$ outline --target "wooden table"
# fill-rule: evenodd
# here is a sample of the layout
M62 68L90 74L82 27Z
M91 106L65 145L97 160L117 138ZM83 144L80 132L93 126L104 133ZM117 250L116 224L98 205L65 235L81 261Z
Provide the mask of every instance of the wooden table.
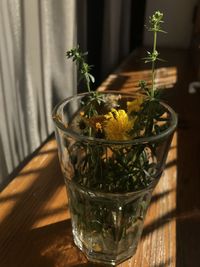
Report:
M131 259L118 266L124 267L165 267L169 266L188 267L200 267L200 261L200 170L200 156L199 152L200 142L199 134L200 126L200 90L194 94L188 94L188 84L198 77L188 51L174 50L167 49L162 51L163 56L169 62L158 66L157 85L165 85L165 95L167 100L179 114L179 127L175 134L169 154L165 172L160 181L154 193L146 219L143 234L136 253ZM33 158L20 172L16 177L0 194L0 267L53 267L98 266L87 262L84 256L73 243L71 231L70 217L67 204L67 196L57 157L57 148L55 140L51 138L39 151ZM150 76L149 66L143 64L139 58L143 56L140 51L131 55L102 85L98 90L123 90L132 91L137 87L138 79L145 79L149 80Z

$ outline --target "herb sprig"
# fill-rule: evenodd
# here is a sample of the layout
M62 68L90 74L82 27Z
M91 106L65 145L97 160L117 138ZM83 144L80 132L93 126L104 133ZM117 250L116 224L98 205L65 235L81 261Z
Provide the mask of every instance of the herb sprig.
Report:
M84 106L84 116L89 119L90 118L98 115L98 110L102 103L104 103L104 97L101 93L97 92L91 91L91 83L95 83L95 79L94 77L90 72L92 68L92 65L89 65L86 61L86 57L88 54L88 52L82 52L79 46L76 47L66 52L66 55L68 59L72 59L76 64L78 69L79 78L79 82L83 80L85 82L87 90L90 94L89 96L82 100L82 106ZM93 128L88 125L86 130L84 131L90 135L88 136L92 136L92 129Z
M88 54L88 52L82 52L79 46L76 47L66 52L66 55L68 59L72 58L72 59L76 64L78 68L78 72L80 76L79 78L79 82L82 80L84 80L86 84L88 92L91 92L91 88L90 84L95 82L95 78L94 77L90 72L92 68L92 66L87 64L86 61L86 57Z
M157 50L157 35L159 32L162 33L167 33L163 30L162 30L161 26L164 21L163 20L163 13L159 12L161 11L156 11L153 15L149 17L149 22L150 26L148 29L148 31L153 32L153 47L152 52L148 51L147 52L147 57L144 58L146 64L147 63L151 62L152 65L151 70L152 70L151 87L150 89L146 88L146 83L143 81L139 84L141 89L146 89L145 91L151 99L154 99L156 90L155 81L155 69L156 61L164 61L163 59L159 58L159 53ZM144 86L145 83L145 88Z

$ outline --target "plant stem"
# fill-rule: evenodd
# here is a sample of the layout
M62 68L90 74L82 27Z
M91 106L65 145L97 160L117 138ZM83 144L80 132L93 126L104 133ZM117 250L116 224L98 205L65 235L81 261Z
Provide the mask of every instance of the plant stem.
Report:
M153 60L152 63L152 84L151 97L154 98L155 84L155 60ZM153 48L153 53L151 54L155 55L156 51L157 37L157 31L154 31L154 35Z
M86 84L88 92L90 93L91 92L90 87L90 83L88 79L87 80Z

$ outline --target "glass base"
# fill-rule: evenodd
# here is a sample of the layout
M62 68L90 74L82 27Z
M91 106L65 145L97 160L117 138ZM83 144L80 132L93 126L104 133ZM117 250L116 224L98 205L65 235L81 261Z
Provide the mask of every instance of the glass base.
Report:
M77 236L74 235L74 242L77 247L81 250L89 261L94 263L103 264L114 266L119 264L127 260L132 257L135 253L137 248L137 246L131 248L130 250L120 254L108 254L100 252L96 252L92 250L88 250Z

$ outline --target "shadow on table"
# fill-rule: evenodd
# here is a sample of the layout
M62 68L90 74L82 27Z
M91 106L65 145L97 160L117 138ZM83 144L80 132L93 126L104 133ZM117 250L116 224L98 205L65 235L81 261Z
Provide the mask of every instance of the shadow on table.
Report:
M66 220L51 225L32 230L29 235L28 241L32 243L28 246L31 247L34 252L31 256L32 256L32 261L36 263L32 266L43 267L50 267L57 266L62 267L81 266L82 263L88 262L82 253L74 244L72 234L71 224L71 220ZM25 267L30 265L26 265L22 265Z
M60 222L39 228L34 229L30 231L22 231L21 235L19 234L17 238L13 239L12 243L8 248L6 254L0 256L5 260L1 261L1 267L13 267L13 263L15 262L17 267L53 267L57 266L62 267L81 266L82 263L86 263L87 261L84 256L73 243L71 224L71 220L66 220ZM6 242L4 245L6 246Z
M72 231L71 224L71 219L63 221L51 225L32 230L28 236L29 243L28 248L32 247L32 254L29 250L27 255L31 256L31 260L29 257L27 264L23 263L23 267L29 267L31 263L35 262L30 266L45 267L56 267L54 266L64 267L110 267L110 265L92 263L87 261L87 260L83 254L75 245L73 241Z

